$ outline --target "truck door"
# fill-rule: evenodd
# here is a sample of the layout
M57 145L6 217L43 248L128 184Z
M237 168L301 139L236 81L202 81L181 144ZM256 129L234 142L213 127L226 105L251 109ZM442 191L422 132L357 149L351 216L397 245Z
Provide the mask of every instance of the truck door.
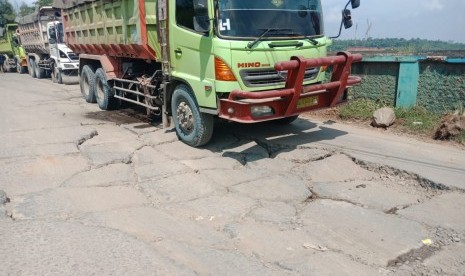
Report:
M57 44L58 43L57 38L57 29L54 23L50 23L49 25L48 23L47 33L49 45L50 55L51 57L56 59L57 60L58 60L60 56L58 51Z
M213 84L214 78L214 61L212 45L212 37L209 35L210 23L208 15L208 0L174 0L175 4L174 15L171 20L170 37L169 39L171 63L173 67L173 76L187 81L194 91L200 106L209 107L216 107L216 99L214 93L204 93L205 87ZM199 16L199 14L205 13Z

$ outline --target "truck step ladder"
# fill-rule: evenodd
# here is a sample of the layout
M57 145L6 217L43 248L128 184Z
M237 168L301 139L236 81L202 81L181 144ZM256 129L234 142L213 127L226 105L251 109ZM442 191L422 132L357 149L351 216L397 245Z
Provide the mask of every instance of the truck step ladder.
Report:
M163 74L163 82L161 86L163 90L162 95L163 99L162 112L162 119L163 127L167 128L171 126L171 115L169 117L167 103L168 105L168 96L167 89L171 74L171 68L169 60L168 37L168 8L166 0L158 0L158 13L157 17L161 48L161 58Z

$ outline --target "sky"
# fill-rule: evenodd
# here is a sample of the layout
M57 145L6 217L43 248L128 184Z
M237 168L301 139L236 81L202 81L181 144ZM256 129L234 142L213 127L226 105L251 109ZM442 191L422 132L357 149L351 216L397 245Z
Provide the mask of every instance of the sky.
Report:
M354 26L350 29L344 30L341 39L362 39L366 37L379 38L415 38L450 41L465 43L465 0L390 0L386 1L380 0L361 0L360 7L352 11L352 15ZM326 34L332 36L336 35L338 31L341 17L341 11L347 2L347 0L321 0L323 8Z
M378 38L417 38L450 41L465 43L465 0L361 0L361 7L352 11L352 17L355 25L350 29L342 31L341 39L362 39L367 37ZM341 11L347 2L347 0L321 0L323 7L325 25L325 33L329 36L333 36L337 34L341 18ZM35 0L9 0L14 5L20 6L21 2L31 3Z

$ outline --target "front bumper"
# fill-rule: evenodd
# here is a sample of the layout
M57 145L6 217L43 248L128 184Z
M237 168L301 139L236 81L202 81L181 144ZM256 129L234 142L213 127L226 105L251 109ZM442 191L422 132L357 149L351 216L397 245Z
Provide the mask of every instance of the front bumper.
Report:
M300 57L292 57L290 61L281 62L275 63L275 69L279 71L286 70L288 71L285 89L253 92L248 91L234 90L230 93L227 99L220 99L219 117L236 122L249 123L265 121L294 116L307 111L318 109L333 107L347 100L343 96L348 86L359 84L361 81L361 77L350 76L350 70L352 63L361 61L363 57L359 54L353 54L346 52L341 52L334 56L307 59ZM318 67L321 66L333 66L333 73L329 82L303 86L305 70L311 67ZM261 115L257 115L253 110L264 110L262 109L271 110L271 112L266 112Z

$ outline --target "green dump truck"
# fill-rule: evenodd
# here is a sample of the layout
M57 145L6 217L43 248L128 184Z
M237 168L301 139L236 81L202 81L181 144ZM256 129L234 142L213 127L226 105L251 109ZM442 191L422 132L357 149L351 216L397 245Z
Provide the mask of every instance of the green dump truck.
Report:
M79 55L80 84L82 93L87 102L97 102L100 108L104 110L117 108L124 101L143 106L148 113L161 116L165 127L173 121L178 138L191 146L200 146L206 144L212 136L215 116L233 122L250 123L274 120L281 123L291 123L301 112L335 106L347 100L347 87L361 82L359 78L350 76L351 63L361 60L361 56L343 52L331 57L327 57L327 49L333 41L323 34L322 6L319 0L123 0L105 1L83 0L54 0L54 7L61 9L66 44ZM349 0L343 12L343 23L348 28L351 24L349 4L354 8L359 6L359 0Z
M18 32L17 34L18 25L13 23L7 24L1 24L4 22L0 22L0 60L1 70L4 72L12 72L16 71L19 73L27 73L27 68L26 55L24 49L20 46L20 42Z

